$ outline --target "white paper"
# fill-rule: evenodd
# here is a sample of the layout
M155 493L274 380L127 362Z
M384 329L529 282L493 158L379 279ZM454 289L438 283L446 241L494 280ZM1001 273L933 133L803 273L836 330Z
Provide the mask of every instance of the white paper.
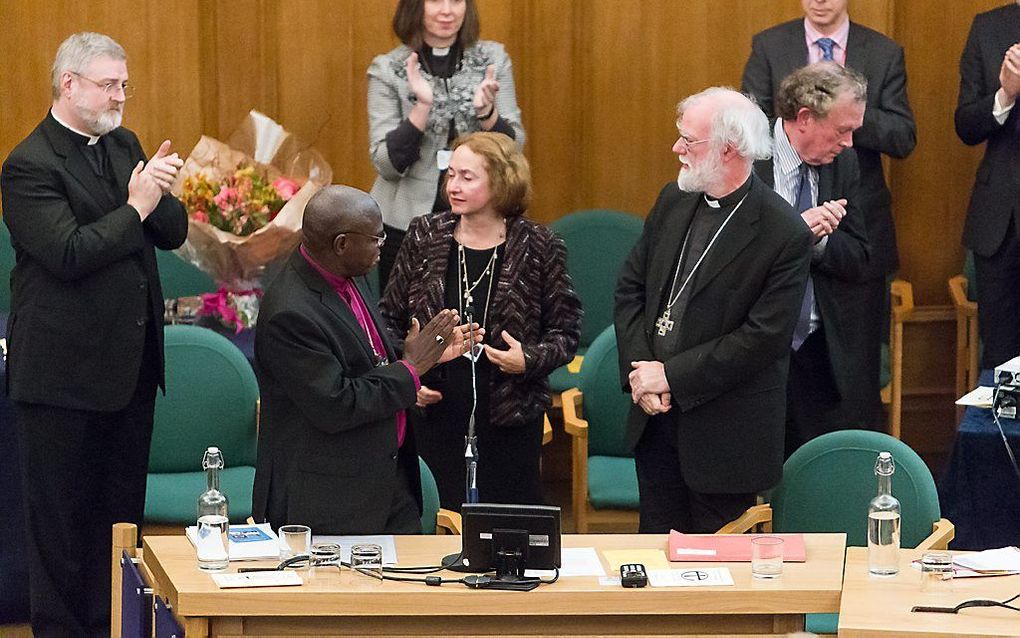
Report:
M248 542L235 542L232 537L228 539L229 560L235 561L279 559L279 547L277 537L268 523L252 525L229 525L229 534L234 534L255 528L266 535L269 540L259 540ZM195 546L197 538L197 526L188 526L186 530L186 535L190 542Z
M954 555L953 560L954 565L979 572L987 571L1000 572L998 571L1020 572L1020 550L1016 547L1004 547L975 553Z
M384 565L394 565L398 563L398 558L393 535L342 536L336 535L313 535L313 543L335 543L341 545L341 560L350 564L351 547L360 544L372 544L379 545L382 549ZM436 562L438 565L439 557Z
M733 586L734 582L729 569L722 567L711 567L709 568L654 570L648 571L649 583L652 587L694 587L717 586Z
M979 386L979 387L966 394L955 402L956 405L963 406L970 406L989 409L991 408L994 388L990 387Z
M237 573L212 574L211 577L219 588L265 587L276 586L293 586L302 585L303 582L299 574L293 571L267 571L263 572Z
M605 576L599 578L599 584L602 586L613 586L618 587L622 586L621 579L619 576Z
M596 551L593 547L561 549L561 567L559 571L560 577L583 576L590 576L605 577L606 573ZM531 577L548 578L554 576L554 570L525 570L525 576Z

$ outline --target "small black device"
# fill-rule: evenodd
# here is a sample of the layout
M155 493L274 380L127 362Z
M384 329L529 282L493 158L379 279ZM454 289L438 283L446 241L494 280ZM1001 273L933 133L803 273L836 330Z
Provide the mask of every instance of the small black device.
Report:
M621 585L626 588L636 588L645 587L648 583L647 573L643 564L624 564L620 566Z

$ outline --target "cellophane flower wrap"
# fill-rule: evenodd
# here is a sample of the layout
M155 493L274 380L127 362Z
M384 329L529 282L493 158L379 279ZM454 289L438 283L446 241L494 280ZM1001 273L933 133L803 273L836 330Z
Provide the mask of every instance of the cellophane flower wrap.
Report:
M333 171L320 153L304 144L266 115L253 110L226 143L203 135L186 160L171 191L185 204L189 219L188 238L177 254L209 275L219 286L218 292L203 295L203 307L199 314L215 315L226 325L237 330L253 326L257 318L262 275L266 265L292 251L300 242L303 213L306 203L317 190L331 182Z

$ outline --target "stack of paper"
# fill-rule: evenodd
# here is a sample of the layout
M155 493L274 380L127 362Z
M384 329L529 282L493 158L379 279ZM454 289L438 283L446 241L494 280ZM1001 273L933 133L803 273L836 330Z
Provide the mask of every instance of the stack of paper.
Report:
M1016 547L1007 547L968 554L953 555L954 577L992 576L1020 574L1020 550Z
M751 540L761 536L773 536L783 539L783 561L788 562L803 562L807 559L803 534L685 534L672 530L669 537L669 560L674 562L697 561L720 562L751 562Z
M280 554L277 537L268 523L252 525L230 525L228 532L228 544L229 560L234 561L278 559ZM194 546L197 539L197 526L188 526L185 533Z

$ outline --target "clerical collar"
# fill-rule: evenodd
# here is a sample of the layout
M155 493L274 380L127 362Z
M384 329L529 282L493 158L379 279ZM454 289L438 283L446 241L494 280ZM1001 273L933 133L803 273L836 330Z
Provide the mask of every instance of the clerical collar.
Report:
M447 46L447 47L436 48L436 47L431 48L431 52L433 56L440 57L445 57L450 53L451 47Z
M100 139L100 136L91 135L83 132L71 126L58 117L51 109L50 113L54 120L67 129L81 137L85 138L86 144L90 146L98 143Z
M713 209L728 208L734 205L738 202L749 192L751 185L751 176L749 175L746 181L737 189L721 198L713 198L707 194L703 194L704 200L709 207Z

